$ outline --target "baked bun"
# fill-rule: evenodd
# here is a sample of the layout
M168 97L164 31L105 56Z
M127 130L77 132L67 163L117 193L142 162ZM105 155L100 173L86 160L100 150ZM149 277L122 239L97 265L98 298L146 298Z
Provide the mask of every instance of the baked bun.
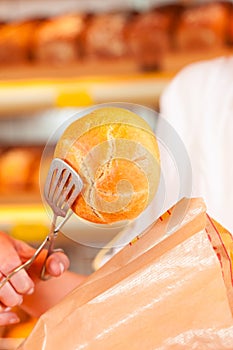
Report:
M34 21L16 22L10 23L0 26L0 63L10 63L23 62L28 60L31 56L32 42L31 33L34 31L38 24L38 21Z
M228 33L228 38L230 43L233 44L233 6L232 6L230 14L229 26Z
M170 48L170 32L173 18L170 13L163 12L158 10L137 14L133 20L129 23L127 28L126 35L128 45L130 53L140 65L144 68L157 68L160 64L161 58Z
M78 172L82 179L84 184L83 190L74 203L73 210L79 217L94 223L104 224L136 218L148 205L154 197L158 186L160 175L160 161L159 150L156 138L148 124L141 117L126 109L115 107L103 107L95 110L72 123L65 131L58 142L55 151L55 157L65 160L69 164Z
M184 10L180 17L179 23L175 35L175 43L176 47L180 50L191 50L191 51L204 49L217 48L221 47L225 45L228 24L229 18L229 13L228 8L225 4L221 3L206 3L208 4L194 6Z
M106 13L102 14L97 14L92 17L87 25L83 34L83 48L85 56L89 58L104 58L102 57L111 58L119 58L127 56L128 49L127 48L127 43L125 39L125 30L127 23L128 18L127 14L121 13Z
M35 161L36 160L35 153L28 148L24 147L19 147L17 148L13 148L6 151L1 155L0 164L0 187L3 192L26 190L30 188L32 175L33 173Z
M81 54L80 43L80 37L84 27L85 23L85 16L81 14L66 14L68 15L61 16L44 21L38 28L35 32L33 41L34 45L34 58L38 61L48 63L62 63L73 62L77 60Z

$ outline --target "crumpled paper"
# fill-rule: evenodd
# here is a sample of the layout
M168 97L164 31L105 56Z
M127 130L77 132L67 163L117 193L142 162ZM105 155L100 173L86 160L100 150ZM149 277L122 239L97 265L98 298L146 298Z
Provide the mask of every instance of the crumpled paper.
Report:
M144 232L127 245L101 268L94 273L84 282L58 304L41 316L30 335L18 349L23 350L51 350L112 349L148 350L157 349L161 350L180 349L213 349L220 350L232 348L232 331L233 327L232 306L232 272L229 254L229 247L225 247L214 222L206 213L205 205L200 198L194 199L183 199L163 215Z

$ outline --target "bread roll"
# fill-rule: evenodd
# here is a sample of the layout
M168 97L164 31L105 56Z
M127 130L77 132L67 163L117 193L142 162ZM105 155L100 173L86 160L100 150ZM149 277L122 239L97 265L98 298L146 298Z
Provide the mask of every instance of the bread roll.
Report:
M176 47L180 50L199 50L203 49L216 48L220 47L224 45L226 41L227 30L229 17L229 13L228 8L225 4L217 3L210 3L205 5L195 6L191 7L184 10L180 17L180 20L176 31L175 38L175 43Z
M41 24L35 33L33 41L34 43L34 58L39 61L49 63L51 62L56 63L72 62L77 60L80 56L81 52L80 40L80 36L83 30L85 22L85 17L80 14L73 14L69 15L66 15L50 19Z
M127 44L125 38L125 28L128 18L127 14L119 13L109 13L107 14L97 14L92 17L89 22L84 32L83 39L83 43L84 53L86 57L93 58L99 58L103 57L112 58L119 58L127 56Z
M233 44L233 6L232 4L230 14L229 27L228 34L228 38L231 44Z
M57 144L54 156L64 160L72 166L80 175L84 184L83 190L73 205L74 212L80 217L91 222L103 224L136 218L148 205L155 195L159 181L160 173L160 162L158 145L154 134L146 122L140 117L128 110L114 107L105 107L96 110L72 123L65 131Z
M161 58L171 47L171 42L170 31L172 26L173 16L169 12L157 10L153 11L147 12L136 15L134 19L128 24L126 35L130 53L139 63L142 67L147 68L155 68L159 67Z
M0 164L0 184L2 192L10 192L27 189L29 187L34 161L34 153L28 148L24 148L18 147L20 148L12 148L6 151L1 155Z
M38 24L38 21L27 21L23 22L16 22L3 25L0 28L0 63L8 63L25 62L29 60L31 55L32 43L32 34Z

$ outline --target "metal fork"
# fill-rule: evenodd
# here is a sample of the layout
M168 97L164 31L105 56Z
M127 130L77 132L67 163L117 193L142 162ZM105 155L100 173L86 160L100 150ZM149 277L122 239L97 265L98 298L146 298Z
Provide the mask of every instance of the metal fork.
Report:
M53 212L53 219L49 233L30 259L10 272L0 283L0 289L18 272L23 269L28 269L48 243L48 249L46 257L41 270L41 279L46 280L46 262L48 258L54 251L54 242L57 235L61 228L67 221L73 213L71 209L68 214L68 210L69 210L81 191L83 186L83 182L78 174L71 166L61 159L55 158L52 162L47 176L44 191L44 195L46 200ZM58 216L65 218L56 226Z

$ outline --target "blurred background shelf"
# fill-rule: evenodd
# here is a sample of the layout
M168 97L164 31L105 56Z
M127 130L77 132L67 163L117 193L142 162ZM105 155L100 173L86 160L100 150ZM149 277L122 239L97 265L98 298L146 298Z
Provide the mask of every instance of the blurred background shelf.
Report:
M207 52L191 53L169 53L164 56L162 66L164 68L159 71L141 72L138 66L131 60L127 60L115 62L108 61L94 62L83 62L72 64L62 68L45 65L20 65L0 67L0 118L5 118L8 116L20 116L35 112L42 111L53 108L75 107L80 108L96 104L108 102L128 102L141 104L158 109L159 107L159 99L163 91L177 72L188 64L221 56L229 56L233 54L233 48L226 48L224 49L214 49Z
M95 104L116 101L137 103L158 109L160 95L172 77L187 64L220 56L233 55L233 1L212 1L126 0L69 0L65 1L57 0L0 0L0 118L27 117L31 114L42 113L53 108L81 108Z
M5 71L3 80L0 73L0 117L23 115L22 114L55 107L84 107L99 103L119 101L120 102L129 102L143 104L153 107L157 107L159 96L173 75L169 73L138 73L132 70L132 65L130 65L132 73L129 73L129 68L123 69L119 67L119 73L117 73L117 65L114 63L114 74L110 73L105 69L103 75L100 69L97 69L98 74L94 73L88 68L88 73L85 74L80 67L70 67L60 72L59 70L42 68L32 69L28 68L17 70L18 74L14 74L14 70L9 70L10 74Z

